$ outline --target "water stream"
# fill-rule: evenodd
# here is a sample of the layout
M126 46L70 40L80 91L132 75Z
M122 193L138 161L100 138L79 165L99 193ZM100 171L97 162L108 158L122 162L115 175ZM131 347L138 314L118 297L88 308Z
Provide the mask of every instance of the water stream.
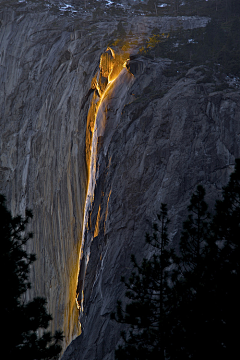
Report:
M89 125L87 129L86 139L86 154L89 171L87 192L84 215L83 235L79 259L80 263L78 281L76 295L76 300L77 306L80 312L80 319L83 312L83 304L84 296L83 292L85 275L90 255L90 251L91 243L96 235L91 231L90 217L93 207L96 183L99 176L99 162L101 161L98 157L98 147L99 141L103 139L107 122L109 118L107 115L109 108L109 104L114 97L114 103L115 113L113 118L111 118L112 123L110 132L108 125L107 137L104 138L103 149L105 156L113 133L120 119L121 112L117 111L121 107L121 103L126 95L127 90L134 78L132 74L125 68L127 58L127 54L116 55L113 49L109 48L101 55L99 69L92 82L92 88L95 90L89 110L88 117L88 121ZM88 151L87 147L91 148ZM99 212L100 215L100 207Z

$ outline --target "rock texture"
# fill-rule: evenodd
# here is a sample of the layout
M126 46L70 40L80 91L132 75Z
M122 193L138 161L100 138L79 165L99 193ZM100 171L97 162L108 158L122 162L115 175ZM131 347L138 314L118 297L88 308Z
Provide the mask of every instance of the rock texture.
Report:
M129 67L137 70L134 83L128 92L127 102L118 109L123 114L115 127L116 111L113 97L108 103L107 127L99 151L99 175L96 188L94 205L91 215L91 230L93 238L85 281L84 298L82 322L83 332L68 348L63 359L114 359L114 349L119 340L120 325L110 320L110 313L115 310L117 299L123 299L124 290L120 282L121 275L128 277L131 269L130 254L134 252L139 260L144 256L150 256L152 249L145 245L144 234L149 231L162 202L167 203L171 222L170 227L170 240L177 244L190 196L199 183L205 185L208 201L211 205L223 186L227 182L234 165L234 159L240 156L240 124L239 91L226 93L214 91L215 85L202 83L204 76L204 67L190 69L185 76L178 80L166 78L163 74L168 61L151 61L138 57ZM108 140L108 133L111 133L111 141Z
M197 184L201 183L206 187L208 199L211 203L228 179L234 165L234 159L240 155L239 91L216 91L214 84L204 83L204 68L192 68L183 78L165 77L165 70L171 63L166 59L150 60L143 57L138 57L130 61L104 104L105 130L98 140L97 174L93 205L89 214L87 236L91 238L89 259L85 277L83 311L81 317L82 333L66 350L63 359L105 360L114 358L114 349L119 340L120 326L111 321L109 315L115 308L117 298L123 298L125 290L120 282L120 275L128 276L131 270L130 254L134 252L139 260L143 255L150 256L152 250L144 243L144 233L150 229L162 202L167 202L171 219L170 239L177 244L187 203ZM81 14L71 17L45 12L34 13L24 8L20 10L5 9L1 11L0 46L0 192L6 194L11 213L24 215L26 207L33 208L34 217L31 227L34 233L34 239L28 249L36 253L38 259L31 271L32 288L27 298L39 295L47 297L49 309L54 319L51 329L62 328L65 336L65 347L79 333L78 314L75 302L87 185L87 169L85 140L88 135L87 116L92 96L91 81L98 68L100 55L105 51L109 38L113 37L118 21L93 22ZM143 22L141 18L132 18L124 25L127 31L133 29L139 37L157 25L163 30L184 23L184 27L203 26L208 19L157 18ZM129 70L135 77L124 88L125 78L131 77Z
M29 245L29 250L37 254L37 260L32 270L31 276L32 288L29 297L40 295L47 298L50 312L53 316L52 329L60 328L64 330L66 345L79 333L78 316L75 299L82 231L83 205L85 201L87 174L85 160L85 139L87 108L84 99L91 85L91 79L97 67L100 54L101 36L97 40L85 34L87 32L82 21L83 30L78 30L79 24L45 13L14 12L9 9L1 13L1 27L0 40L1 48L0 87L1 109L0 138L0 172L1 180L0 191L6 195L12 213L24 215L26 207L33 209L34 218L31 227L34 233L34 241Z

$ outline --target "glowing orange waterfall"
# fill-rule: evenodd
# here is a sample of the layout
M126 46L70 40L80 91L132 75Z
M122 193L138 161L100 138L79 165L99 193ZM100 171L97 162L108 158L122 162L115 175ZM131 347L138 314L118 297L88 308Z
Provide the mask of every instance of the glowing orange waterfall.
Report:
M94 91L87 118L86 141L86 157L88 172L88 183L87 192L84 215L84 220L83 235L81 247L81 251L79 255L79 272L76 296L76 303L81 315L83 311L83 294L85 274L90 254L90 250L91 242L98 231L101 207L99 206L95 230L92 236L87 236L91 227L91 211L94 198L94 193L97 177L98 179L97 158L98 154L97 152L100 139L103 139L106 122L106 117L108 98L113 90L117 79L119 78L122 71L128 71L125 67L129 54L123 52L116 55L112 48L107 48L106 52L101 55L99 69L93 79L91 87ZM134 76L129 74L129 77Z

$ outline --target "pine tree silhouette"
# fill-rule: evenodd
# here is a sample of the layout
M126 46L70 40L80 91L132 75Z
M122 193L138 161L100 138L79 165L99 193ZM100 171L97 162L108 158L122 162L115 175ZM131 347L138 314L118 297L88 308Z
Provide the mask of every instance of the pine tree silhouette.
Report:
M20 216L12 217L5 204L5 197L0 194L0 239L1 243L0 264L2 294L0 298L0 305L2 312L1 325L3 330L1 336L1 345L4 350L5 357L10 359L17 358L22 358L26 360L43 359L56 359L60 353L63 336L61 331L57 331L52 336L49 331L46 331L52 318L46 309L46 300L41 297L36 297L32 301L25 303L23 296L27 290L31 288L29 280L29 267L36 259L35 254L28 254L25 248L27 241L33 237L32 233L25 233L26 227L29 221L32 217L32 212L27 209L25 218ZM38 335L41 328L43 332L43 336Z
M183 229L180 241L180 256L175 258L178 266L178 274L172 290L174 295L172 302L171 319L172 325L170 329L169 336L170 341L168 351L170 358L186 358L198 359L205 345L207 340L205 336L206 332L204 319L205 309L205 285L203 275L205 269L206 263L205 259L207 250L207 237L209 236L210 220L210 215L207 210L208 206L204 199L205 195L205 190L200 184L196 191L192 196L188 208L189 214L187 220L183 222Z
M116 359L120 360L123 359L165 359L166 324L167 320L165 312L165 305L167 301L168 285L168 268L171 264L171 260L172 252L167 249L168 244L167 227L169 221L167 217L167 208L165 204L162 204L160 213L158 216L159 224L153 224L153 235L146 234L146 241L154 247L156 252L150 259L143 259L141 265L138 265L133 254L131 258L134 268L132 274L128 281L122 279L127 289L126 296L131 302L126 305L125 310L122 309L122 305L119 300L116 314L112 314L112 318L121 323L130 324L130 329L127 333L123 331L121 334L123 341L123 345L120 345L116 351Z
M146 234L146 239L155 249L155 254L148 260L144 258L140 266L132 255L134 270L128 281L123 280L128 290L125 294L129 301L124 310L118 301L117 314L112 314L112 318L119 322L130 326L122 334L123 344L116 349L116 359L149 359L160 359L177 360L186 359L197 360L217 358L223 360L235 358L238 351L239 299L239 273L240 203L240 159L236 159L235 171L231 174L229 182L222 192L222 199L216 201L214 214L210 216L205 199L205 189L200 184L192 196L188 208L189 214L187 220L183 224L183 229L180 241L180 253L177 257L173 250L169 250L168 243L167 226L168 222L166 205L162 204L161 212L158 217L159 225L153 224L153 235Z

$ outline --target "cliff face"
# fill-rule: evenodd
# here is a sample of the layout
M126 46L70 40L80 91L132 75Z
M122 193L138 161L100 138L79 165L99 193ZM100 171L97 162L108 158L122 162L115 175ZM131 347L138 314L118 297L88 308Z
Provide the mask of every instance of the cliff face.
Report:
M98 64L99 55L96 49L96 43L101 44L101 36L97 40L85 36L83 31L73 31L73 25L64 19L44 13L18 13L8 10L1 13L2 22L0 38L1 49L0 86L1 110L0 137L1 161L0 165L1 185L0 191L7 196L9 206L13 214L19 213L24 215L26 207L33 209L34 218L31 227L34 233L34 240L28 249L38 255L31 274L32 289L29 296L41 295L47 298L50 312L54 317L52 328L63 328L66 344L79 332L78 315L75 299L82 228L83 209L86 193L85 134L87 112L83 102L91 83L91 79Z
M116 309L116 299L124 299L124 290L119 279L123 274L127 278L132 267L129 260L132 252L140 260L142 256L150 256L152 249L145 245L144 236L146 231L151 232L151 225L159 211L161 202L168 203L170 221L170 240L177 244L191 194L199 183L205 186L207 194L207 200L211 205L227 180L234 166L234 158L240 155L239 91L226 93L214 91L214 85L201 83L204 77L204 68L192 68L182 79L169 81L163 74L163 70L166 65L165 61L149 61L143 58L138 58L138 65L132 63L132 68L141 69L135 75L135 81L128 91L127 101L121 110L122 116L115 127L114 96L109 103L107 123L108 127L105 132L98 155L99 174L95 191L94 204L91 214L91 235L93 239L91 244L90 255L85 281L82 323L83 334L71 344L62 359L114 359L114 349L119 340L120 325L110 320L110 313ZM110 142L108 136L111 132Z
M164 75L170 62L162 59L150 60L139 56L127 64L114 83L112 88L103 99L98 117L104 125L98 135L96 171L93 199L86 218L85 245L81 252L88 261L82 273L84 301L81 315L82 333L68 348L62 359L113 359L115 346L119 340L120 326L110 320L110 312L115 310L116 300L123 297L125 291L120 282L121 275L128 277L131 270L130 254L135 253L138 259L151 254L151 249L145 245L144 234L149 231L162 202L167 203L170 217L170 239L177 244L186 207L192 193L199 182L205 186L210 204L226 182L234 165L234 159L240 156L239 91L216 91L214 84L204 83L204 67L190 69L181 79ZM37 254L37 260L31 272L32 289L28 297L37 295L46 296L54 319L52 329L62 328L65 336L65 347L79 333L78 314L75 299L79 270L79 263L89 171L88 167L93 124L89 121L88 112L94 99L92 79L98 70L100 55L105 51L111 32L117 27L117 21L94 23L82 16L71 18L45 13L19 12L5 9L1 14L0 45L0 97L1 101L0 144L0 192L6 194L11 212L24 214L26 207L33 209L34 216L31 229L34 233L34 239L28 249ZM157 24L163 30L177 22L176 18L148 20L130 19L126 26L128 30L133 29L142 37L142 23L147 31ZM178 19L187 27L204 25L207 19Z

